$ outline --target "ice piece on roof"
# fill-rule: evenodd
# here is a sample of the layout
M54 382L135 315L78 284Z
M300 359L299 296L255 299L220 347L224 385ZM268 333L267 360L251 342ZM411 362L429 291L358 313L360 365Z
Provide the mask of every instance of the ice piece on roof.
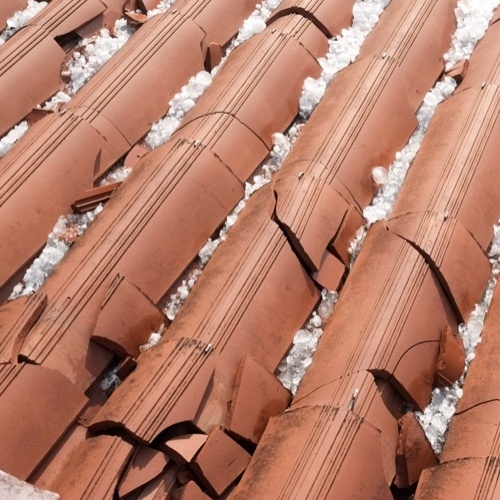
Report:
M70 77L70 81L67 85L67 90L70 95L74 95L129 39L131 35L135 32L135 28L128 24L126 19L118 19L115 23L112 34L108 29L101 29L100 34L91 38L82 40L80 43L81 50L74 53L73 58L68 64L65 75Z
M24 10L15 12L7 21L7 27L0 35L0 46L4 43L20 29L28 24L42 9L48 5L48 2L42 1L28 0L27 6Z
M28 125L27 121L23 121L10 130L5 136L0 139L0 158L4 156L22 136L26 133L28 129Z
M384 184L387 182L388 178L388 173L387 169L381 166L377 166L372 169L372 177L375 183L380 184Z

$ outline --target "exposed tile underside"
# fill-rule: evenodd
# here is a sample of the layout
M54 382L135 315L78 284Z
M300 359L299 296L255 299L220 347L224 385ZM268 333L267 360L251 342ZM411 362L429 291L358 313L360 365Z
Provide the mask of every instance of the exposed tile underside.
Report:
M363 220L362 212L378 188L371 176L372 167L389 165L417 127L416 113L426 93L441 76L455 21L456 0L391 0L356 60L333 80L272 183L254 194L203 272L173 322L161 310L166 295L175 288L207 239L213 236L245 193L245 184L271 152L275 133L284 133L297 118L304 79L318 77L329 40L351 24L354 0L284 0L253 36L230 53L208 87L167 142L150 153L141 143L151 126L168 111L169 101L190 77L213 66L257 4L256 0L177 0L168 11L146 20L156 0L53 0L29 24L0 47L0 136L62 87L60 69L67 57L64 45L97 32L125 14L143 23L129 41L68 104L38 121L0 163L0 470L67 498L378 498L392 498L394 488L408 488L421 478L417 498L450 498L462 491L495 493L498 470L498 384L492 374L498 362L494 336L500 310L495 299L489 320L439 465L408 405L421 410L428 404L433 387L452 383L462 375L465 355L457 330L479 300L492 270L486 253L500 210L500 178L496 173L500 102L500 24L497 16L473 56L461 85L449 100L441 104L389 220L372 225L354 268L349 271L349 244ZM39 251L59 214L94 208L101 201L107 205L36 294L4 303L15 281ZM342 292L313 360L294 398L272 375L320 299L324 285ZM134 172L124 183L98 188L103 175L133 148ZM0 31L7 18L27 2L10 0L0 5ZM142 353L151 332L163 333L159 344Z

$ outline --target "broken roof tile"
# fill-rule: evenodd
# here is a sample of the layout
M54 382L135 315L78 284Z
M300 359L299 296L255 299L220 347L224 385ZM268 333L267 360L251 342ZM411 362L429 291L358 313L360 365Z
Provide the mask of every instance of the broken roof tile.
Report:
M169 462L169 458L162 452L148 447L139 445L136 448L128 466L122 476L119 487L117 489L119 497L121 498L143 486L160 475L164 470Z
M207 439L207 435L203 434L182 434L184 435L177 436L167 440L164 445L165 452L180 464L189 463L200 449L205 443Z
M114 392L90 425L91 431L99 431L116 428L124 428L141 443L150 444L164 431L176 424L194 421L200 404L211 381L217 356L205 343L190 339L181 339L177 340L165 340L153 349L142 354L140 363L134 371Z
M140 352L140 346L147 342L151 333L158 331L162 325L167 324L167 318L145 294L122 276L118 275L113 281L107 294L102 304L91 340L101 344L106 348L124 358L128 356L136 358Z
M0 430L3 445L0 449L0 469L24 480L32 473L85 408L88 399L81 393L60 373L41 366L26 364L13 365L9 364L0 364Z
M250 459L250 455L220 428L216 428L210 434L207 441L204 446L195 458L191 466L200 481L214 494L218 496L222 495L236 479L240 476L247 466Z
M225 427L227 432L231 435L257 444L263 433L269 418L283 412L287 408L291 398L289 391L285 389L276 377L250 356L246 356L242 362L237 375L228 417Z
M102 435L88 438L76 448L66 466L52 486L53 490L62 496L60 498L112 498L121 475L133 451L133 446L118 436Z

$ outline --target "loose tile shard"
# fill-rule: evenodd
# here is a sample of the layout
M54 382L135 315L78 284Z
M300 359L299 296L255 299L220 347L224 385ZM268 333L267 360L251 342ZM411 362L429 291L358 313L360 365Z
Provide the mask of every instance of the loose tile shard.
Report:
M91 340L100 344L121 357L128 357L137 358L140 352L140 346L146 343L151 333L156 331L163 325L167 324L167 318L145 294L122 276L118 275L112 283L101 308Z
M195 458L192 464L192 469L199 479L211 492L217 496L222 495L229 487L244 471L250 460L250 455L220 428L215 428L210 435L206 443L200 452Z
M78 446L61 474L52 486L55 491L60 494L62 498L112 498L123 470L133 451L133 446L125 441L121 437L101 435L100 436L90 437Z
M397 474L394 483L398 488L406 488L415 484L418 480L422 471L427 468L437 464L438 460L433 451L421 427L417 421L413 413L408 413L399 420L400 429L400 433L396 455L396 462Z
M122 498L148 483L160 475L164 470L169 462L168 457L160 451L144 446L139 445L136 448L128 466L122 476L119 487L117 489L119 497Z
M270 418L282 412L287 408L291 398L290 394L275 377L250 356L246 356L243 361L236 376L235 387L231 401L229 413L225 428L230 435L246 440L254 444L258 443Z

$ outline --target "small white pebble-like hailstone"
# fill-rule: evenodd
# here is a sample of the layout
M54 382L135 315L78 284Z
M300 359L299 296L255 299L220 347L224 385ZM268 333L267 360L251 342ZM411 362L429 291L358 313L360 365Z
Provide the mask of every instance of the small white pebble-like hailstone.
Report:
M381 185L385 184L388 180L389 175L388 171L385 167L381 166L377 166L373 168L371 173L373 181L377 184Z

